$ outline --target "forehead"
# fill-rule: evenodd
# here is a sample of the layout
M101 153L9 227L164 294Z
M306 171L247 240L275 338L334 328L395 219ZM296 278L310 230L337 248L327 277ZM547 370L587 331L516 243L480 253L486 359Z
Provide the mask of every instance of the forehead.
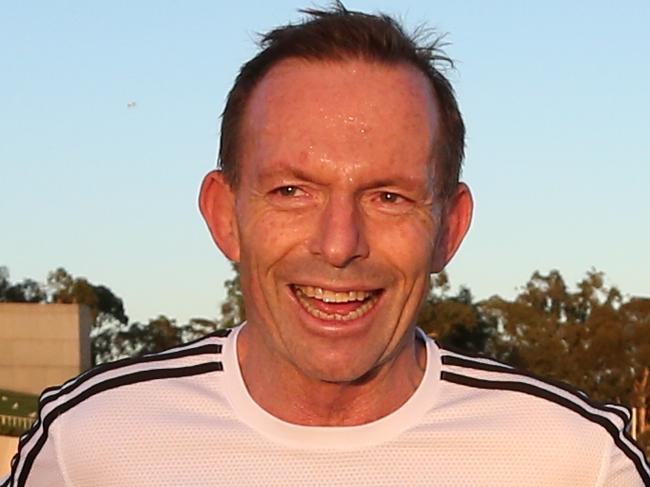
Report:
M247 105L242 127L242 161L245 165L258 164L262 161L291 159L309 154L331 160L352 159L363 162L369 159L404 159L430 162L433 146L437 143L439 118L437 104L430 84L426 77L414 67L405 64L389 65L359 60L318 62L288 59L273 67L255 88Z

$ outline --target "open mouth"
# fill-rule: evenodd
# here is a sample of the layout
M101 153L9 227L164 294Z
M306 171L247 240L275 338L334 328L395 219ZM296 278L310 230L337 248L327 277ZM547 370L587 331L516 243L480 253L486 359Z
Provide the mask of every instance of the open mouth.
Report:
M357 319L368 313L375 305L379 299L382 290L365 291L358 290L340 291L333 291L318 287L296 285L292 285L291 288L303 308L311 315L322 320L335 321L348 321Z

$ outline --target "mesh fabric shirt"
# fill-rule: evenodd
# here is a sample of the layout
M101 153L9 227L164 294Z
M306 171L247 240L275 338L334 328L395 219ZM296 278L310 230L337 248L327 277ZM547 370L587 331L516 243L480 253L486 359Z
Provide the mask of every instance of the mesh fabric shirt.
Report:
M282 421L266 412L249 396L238 365L236 344L239 328L158 354L106 364L90 370L59 387L47 389L40 399L40 417L32 430L22 437L11 475L0 486L138 487L143 486L346 486L513 486L628 487L650 485L650 470L644 455L625 430L630 413L621 406L598 404L566 386L543 381L492 360L470 357L442 349L431 339L419 332L427 347L427 364L423 380L404 406L377 421L358 426L336 427L300 426Z

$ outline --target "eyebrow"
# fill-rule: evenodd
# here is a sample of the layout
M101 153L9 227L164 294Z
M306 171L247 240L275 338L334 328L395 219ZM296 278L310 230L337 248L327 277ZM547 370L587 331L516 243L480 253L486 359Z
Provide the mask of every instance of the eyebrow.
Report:
M267 168L259 171L259 180L266 180L279 177L284 177L288 176L307 181L316 182L313 176L304 171L304 170L289 163L279 162L270 164Z
M279 161L270 165L259 172L259 180L263 181L276 178L288 177L317 184L321 183L318 178L318 174L314 174L307 172L300 167L291 163L283 162ZM419 181L414 178L410 178L406 175L398 174L396 175L379 177L363 183L361 188L368 189L386 187L399 187L414 190L418 189ZM428 186L433 187L433 182L428 179L425 182Z
M404 177L389 177L375 180L363 185L368 188L381 187L388 187L395 186L402 187L411 188L417 184L417 182L411 179Z

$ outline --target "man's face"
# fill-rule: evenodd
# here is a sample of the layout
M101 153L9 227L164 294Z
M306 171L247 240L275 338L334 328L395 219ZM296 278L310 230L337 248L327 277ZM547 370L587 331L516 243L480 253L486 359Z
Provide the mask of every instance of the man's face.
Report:
M427 79L411 66L392 67L360 61L318 62L287 60L274 67L253 91L242 126L241 182L235 193L235 219L240 269L250 336L255 338L256 352L266 355L268 365L277 364L313 379L337 382L353 381L404 353L413 353L413 329L417 312L426 292L440 233L441 205L433 191L437 169L430 159L440 141L438 109Z

